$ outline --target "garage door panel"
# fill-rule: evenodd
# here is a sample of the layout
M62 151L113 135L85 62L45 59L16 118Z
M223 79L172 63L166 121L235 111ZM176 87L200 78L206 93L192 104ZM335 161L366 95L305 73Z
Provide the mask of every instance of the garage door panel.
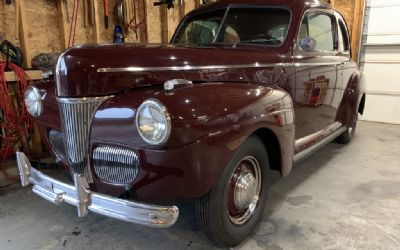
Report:
M367 91L382 92L387 92L389 93L396 92L400 93L400 64L376 64L366 63L364 67L364 72L365 78L367 82Z
M369 20L374 20L369 22L368 29L368 34L381 33L400 33L400 28L398 24L400 23L400 6L398 1L397 5L389 6L385 7L373 7L371 8ZM383 4L379 5L383 6ZM394 25L387 25L392 24Z
M368 47L367 45L365 57L365 62L374 61L378 61L383 62L387 61L391 62L392 61L396 61L400 62L400 46L374 46Z
M381 33L377 33L368 36L367 41L368 44L397 44L400 40L400 34Z
M400 4L399 0L370 0L371 5L376 6L381 6L396 5L400 5Z
M365 23L363 27L362 50L360 58L360 62L363 67L365 77L367 85L367 96L365 109L362 119L372 121L400 124L400 24L400 0L368 0L367 5Z
M361 118L363 120L382 122L397 124L400 124L400 114L399 116L400 110L399 111L400 103L400 96L379 95L371 94L367 94L366 99L366 104L364 114Z

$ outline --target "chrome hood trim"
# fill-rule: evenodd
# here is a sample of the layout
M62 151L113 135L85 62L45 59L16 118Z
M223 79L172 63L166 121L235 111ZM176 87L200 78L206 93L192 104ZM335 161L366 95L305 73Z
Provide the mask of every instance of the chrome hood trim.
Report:
M250 68L256 68L277 67L292 65L294 64L280 63L275 63L265 64L255 62L257 63L248 64L226 65L217 65L195 66L188 65L182 66L156 67L119 67L111 68L113 67L102 68L98 68L97 71L99 73L106 73L127 72L134 72L157 71L178 71L201 70L216 70L227 69Z

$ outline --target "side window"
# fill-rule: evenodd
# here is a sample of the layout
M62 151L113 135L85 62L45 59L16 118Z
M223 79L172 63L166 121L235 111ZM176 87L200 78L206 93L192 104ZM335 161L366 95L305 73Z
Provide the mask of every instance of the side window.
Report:
M334 28L331 17L327 14L321 13L309 13L304 16L301 24L298 36L298 41L299 45L304 38L308 38L312 40L315 44L312 50L321 51L333 51L335 47L334 46Z
M198 44L200 45L205 44L209 44L213 42L217 34L218 29L223 19L225 13L225 9L219 10L198 15L193 18L190 23L181 29L175 40L176 43L185 44Z
M349 36L347 31L346 26L343 20L341 19L339 19L339 36L341 37L342 47L342 51L348 51L350 49L349 42Z

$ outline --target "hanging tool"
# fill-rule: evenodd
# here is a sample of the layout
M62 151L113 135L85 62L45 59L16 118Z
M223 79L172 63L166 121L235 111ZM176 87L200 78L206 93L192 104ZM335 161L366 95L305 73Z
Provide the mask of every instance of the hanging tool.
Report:
M123 7L124 13L124 23L126 24L131 20L132 12L133 10L131 5L130 5L128 0L123 0L123 4L124 8ZM132 1L133 4L136 2ZM135 16L135 13L132 14Z
M8 70L9 66L9 62L15 64L20 67L22 66L22 62L23 62L20 48L15 46L10 42L7 40L5 40L1 43L0 48L0 53L4 54L4 55L6 58L6 67Z
M126 37L131 31L135 34L137 41L139 38L139 30L143 30L145 36L143 40L147 41L147 37L146 16L146 4L145 0L142 0L142 8L137 1L139 0L118 0L117 7L117 13L118 19L117 23L122 27L122 30ZM138 21L139 11L143 11L143 21Z
M158 2L154 2L153 4L154 6L158 6L166 4L168 9L173 8L174 6L174 1L176 0L162 0Z
M109 3L108 0L104 0L104 24L106 29L108 29L108 20L109 12L108 8L109 6L108 7Z
M70 28L69 39L68 43L68 47L72 47L74 44L75 35L77 20L77 16L79 5L79 0L74 0L73 10L71 23Z
M89 15L88 17L89 7L88 0L83 0L83 4L84 20L84 27L87 28L89 23Z
M23 95L25 91L30 84L30 80L26 73L18 66L12 63L0 62L0 108L3 117L0 121L0 132L2 142L0 149L0 168L7 179L18 180L18 176L13 176L7 173L6 163L7 157L13 152L16 145L21 145L24 149L29 149L28 141L26 138L30 136L32 132L32 125L33 119L28 113L25 107ZM5 70L10 70L14 71L16 81L11 85L8 84L5 78Z
M123 33L123 30L121 26L117 25L118 26L115 26L114 30L113 39L113 43L124 43L125 41Z
M159 6L165 4L166 4L168 9L173 8L174 8L174 1L176 0L161 0L158 2L154 2L153 5L155 6ZM179 3L177 3L181 6L183 6L184 2L184 0L179 0Z
M94 18L95 13L94 4L94 0L88 0L89 2L89 7L88 5L89 11L88 10L89 16L88 18L89 20L89 25L94 25L94 21L95 23Z
M67 21L69 24L70 20L69 11L68 0L62 0L61 5L61 6L65 6Z

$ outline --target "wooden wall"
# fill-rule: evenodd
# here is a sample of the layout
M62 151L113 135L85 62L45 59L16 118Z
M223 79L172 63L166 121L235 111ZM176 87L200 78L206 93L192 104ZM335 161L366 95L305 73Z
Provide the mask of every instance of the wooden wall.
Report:
M352 54L353 59L357 60L358 54L358 50L360 38L361 27L363 15L363 11L364 5L365 0L326 0L343 15L347 23L350 33L352 48L353 49Z
M27 51L26 60L30 61L30 58L40 53L47 52L60 52L67 47L70 25L67 21L65 8L60 7L62 0L12 0L12 5L6 5L4 0L0 0L0 35L4 38L9 40L15 44L22 47ZM126 39L129 42L149 42L153 43L168 42L181 18L185 14L200 4L200 0L185 0L183 6L176 5L174 9L167 10L166 7L153 7L153 0L146 0L147 22L147 36L143 33L145 27L141 26L138 39L132 32ZM103 20L103 0L94 0L98 5L96 17L98 21L97 25L91 26L85 28L83 22L83 1L81 0L79 8L76 31L75 44L79 44L99 42L112 42L113 30L112 19L113 6L116 4L117 0L109 0L110 10L110 27L105 30ZM353 46L358 45L359 29L361 18L363 0L327 0L344 15L347 22L352 33ZM20 4L21 16L19 24L20 34L16 33L16 1ZM144 11L143 7L139 5L138 16L138 21L142 21ZM69 3L69 14L72 15L72 0L67 0ZM135 1L139 3L142 1Z
M5 39L9 40L16 45L22 47L26 44L26 49L28 56L25 60L29 60L34 56L40 53L53 52L60 52L67 47L70 28L70 24L67 20L66 8L61 4L62 0L12 0L12 5L6 5L4 0L0 0L0 35ZM186 0L183 6L176 5L174 9L167 10L166 6L160 7L153 7L153 0L146 0L147 22L147 37L144 32L145 28L142 24L139 29L139 34L138 39L132 31L125 40L128 42L147 42L155 43L168 42L180 20L182 16L190 11L200 4L200 0ZM113 32L113 8L118 0L109 0L110 26L107 30L104 27L104 13L102 0L94 0L98 6L96 16L99 24L87 27L84 27L83 8L83 1L81 0L79 7L76 30L75 44L112 42ZM138 4L137 16L139 22L143 20L144 8L140 5L143 1L136 1ZM21 17L18 23L16 19L16 2L19 2L21 13ZM73 5L73 0L67 0L68 4L68 11L70 16L72 15ZM17 22L20 30L19 35L16 29Z

